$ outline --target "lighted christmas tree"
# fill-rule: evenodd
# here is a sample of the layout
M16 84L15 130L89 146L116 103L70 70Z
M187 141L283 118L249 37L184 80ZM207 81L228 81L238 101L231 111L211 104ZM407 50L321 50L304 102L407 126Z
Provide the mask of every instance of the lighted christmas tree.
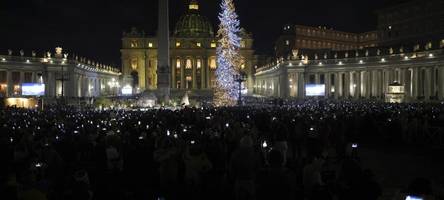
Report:
M240 61L240 41L241 39L239 35L240 31L238 17L235 11L233 0L222 0L221 9L219 16L220 23L218 32L219 44L216 51L217 55L216 83L217 83L215 91L214 100L215 105L220 106L230 106L235 105L237 98L237 90L234 75L238 73Z

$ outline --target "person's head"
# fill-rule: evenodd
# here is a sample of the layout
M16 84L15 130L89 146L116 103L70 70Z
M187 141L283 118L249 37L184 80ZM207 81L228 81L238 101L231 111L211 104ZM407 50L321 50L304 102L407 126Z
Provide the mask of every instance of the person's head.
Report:
M279 151L274 149L269 152L269 163L271 167L275 168L282 167L284 159L282 153Z
M240 143L240 147L242 147L249 148L253 146L253 141L251 137L249 136L245 136L241 138Z

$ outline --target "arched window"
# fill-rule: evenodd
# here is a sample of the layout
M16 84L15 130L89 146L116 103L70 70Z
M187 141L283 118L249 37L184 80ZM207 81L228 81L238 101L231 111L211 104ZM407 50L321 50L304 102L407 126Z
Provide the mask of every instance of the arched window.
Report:
M132 70L137 70L138 67L137 58L133 58L132 60L131 58L131 66Z
M136 40L131 41L131 45L130 43L131 48L137 48L138 46L138 44Z
M196 68L199 69L201 68L201 61L202 60L198 59L196 61Z
M176 61L176 68L179 68L177 69L181 68L181 61L182 60L178 59Z
M186 62L186 67L185 65L186 69L192 69L192 63L191 59L187 59Z
M217 59L213 57L213 58L210 59L210 68L212 69L216 69L217 67L216 60Z

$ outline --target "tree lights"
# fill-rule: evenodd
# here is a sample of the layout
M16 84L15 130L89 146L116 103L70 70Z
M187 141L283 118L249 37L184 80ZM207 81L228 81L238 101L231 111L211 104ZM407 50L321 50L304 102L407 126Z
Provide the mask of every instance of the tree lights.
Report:
M216 70L216 75L217 83L215 91L214 102L216 106L230 106L235 105L237 97L234 75L238 73L241 59L239 54L241 37L240 39L239 34L240 30L239 25L240 25L233 1L234 0L222 0L221 7L221 11L219 14L220 23L218 32L219 44L216 51L217 53L217 60L218 66Z

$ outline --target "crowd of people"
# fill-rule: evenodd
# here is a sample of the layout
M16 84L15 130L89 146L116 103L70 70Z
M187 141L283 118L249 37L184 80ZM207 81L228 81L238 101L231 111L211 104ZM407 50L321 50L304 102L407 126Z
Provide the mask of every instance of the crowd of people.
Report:
M11 107L0 109L0 172L2 199L72 199L78 200L101 199L309 199L362 199L375 200L382 195L383 189L374 176L373 171L362 166L358 153L359 146L366 143L397 144L437 146L444 145L444 104L389 104L376 102L338 101L307 101L276 106L271 105L215 108L211 107L175 109L129 110L98 110L69 107L47 106L44 111L32 110ZM411 195L434 196L428 179L416 179L404 192Z

